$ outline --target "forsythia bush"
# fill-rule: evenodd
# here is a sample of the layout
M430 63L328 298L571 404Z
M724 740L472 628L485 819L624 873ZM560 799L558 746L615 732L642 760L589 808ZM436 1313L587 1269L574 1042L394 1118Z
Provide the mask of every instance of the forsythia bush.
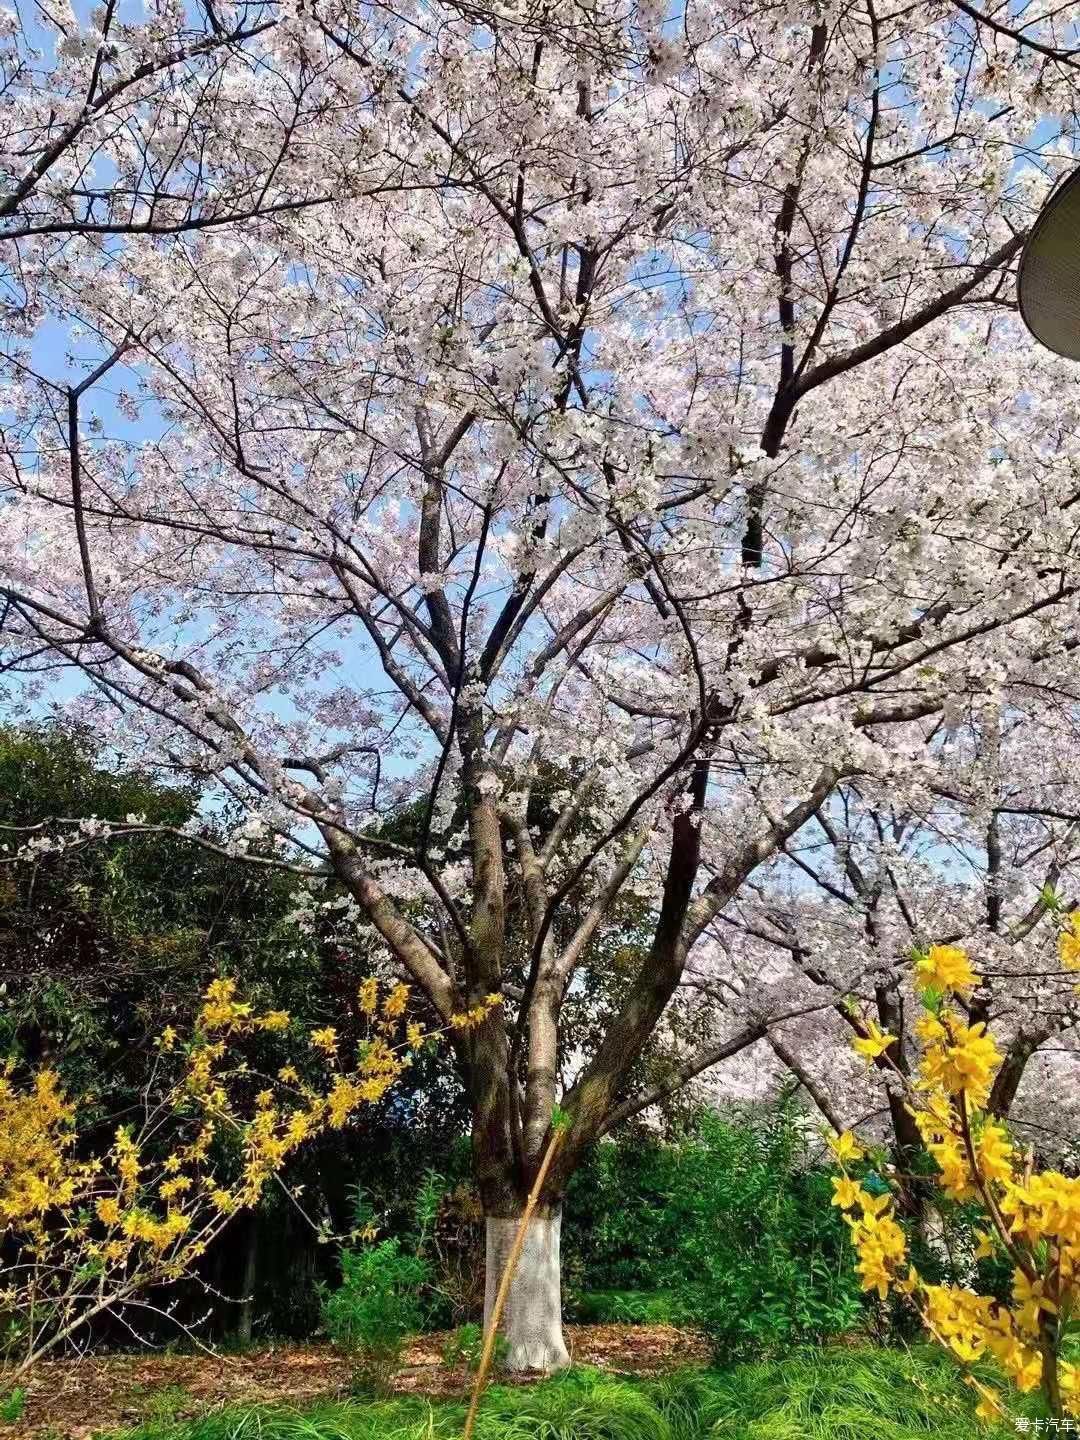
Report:
M1033 1155L1019 1145L1003 1121L984 1112L1001 1056L983 1023L968 1024L955 1001L971 994L979 980L964 949L936 945L915 958L924 1011L916 1029L923 1051L914 1077L896 1073L927 1149L938 1166L941 1187L953 1198L977 1203L985 1219L976 1258L1003 1257L1013 1269L1012 1302L1007 1305L966 1286L926 1283L908 1259L906 1238L889 1192L872 1194L851 1172L867 1155L850 1131L831 1141L842 1172L834 1182L834 1203L844 1210L858 1256L857 1267L863 1286L885 1298L892 1288L910 1299L928 1332L966 1367L991 1356L1006 1379L1023 1392L1041 1389L1052 1417L1080 1416L1080 1365L1068 1363L1062 1344L1080 1300L1080 1181L1053 1170L1035 1170ZM853 1046L868 1060L889 1056L895 1038L867 1020ZM1074 911L1059 938L1060 961L1067 970L1080 970L1080 911ZM980 1393L978 1413L989 1422L1004 1413L1002 1390L970 1374L966 1378Z
M409 987L366 981L357 997L369 1031L349 1065L344 1062L334 1028L315 1029L308 1038L315 1082L287 1064L271 1077L257 1074L241 1054L243 1036L289 1028L290 1016L281 1010L258 1013L237 995L234 981L220 978L210 984L190 1038L184 1042L171 1026L158 1037L155 1067L138 1124L120 1126L107 1153L85 1157L80 1150L76 1103L63 1093L55 1073L44 1069L20 1087L10 1064L0 1070L0 1238L6 1260L0 1285L0 1312L6 1325L10 1380L107 1309L144 1305L145 1290L192 1275L195 1263L235 1213L253 1205L295 1150L323 1129L343 1127L360 1107L378 1101L429 1037L418 1023L405 1021ZM490 996L479 1011L452 1018L455 1026L475 1025L498 999Z

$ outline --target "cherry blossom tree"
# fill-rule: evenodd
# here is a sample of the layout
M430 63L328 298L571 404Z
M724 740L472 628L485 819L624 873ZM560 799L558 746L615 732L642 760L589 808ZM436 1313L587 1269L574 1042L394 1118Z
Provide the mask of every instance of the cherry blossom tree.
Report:
M620 1121L807 1008L831 1014L836 995L792 996L707 1045L656 1087L633 1080L677 988L759 866L798 843L856 782L903 812L949 781L949 762L927 734L1009 709L1022 696L1068 709L1076 625L1077 398L1068 367L1026 342L1015 316L1009 272L1043 196L1071 159L1077 127L1067 72L942 1L825 3L797 15L779 4L445 3L380 7L333 0L253 7L216 3L199 14L162 5L126 27L110 6L84 22L57 15L54 68L24 62L32 38L7 19L10 337L4 363L3 636L9 704L43 704L59 676L66 703L141 762L199 776L249 812L233 848L272 838L271 863L332 875L444 1022L499 997L480 1025L459 1031L455 1055L472 1104L475 1166L488 1224L489 1296L560 1106L561 1141L504 1318L513 1366L565 1364L559 1301L559 1197L585 1149ZM601 1034L585 1039L565 1026L569 997L621 965L625 987ZM628 902L649 916L645 944L621 944ZM404 841L389 820L419 798L423 816ZM80 843L104 829L86 817L64 817Z
M935 753L935 772L920 802L910 785L902 795L856 777L842 782L815 816L717 919L712 953L702 945L681 982L727 1012L729 1026L768 1012L770 990L786 1001L832 994L835 1008L827 1024L821 1012L775 1027L767 1037L779 1073L793 1072L838 1131L876 1117L883 1123L902 1175L914 1174L921 1143L900 1088L918 1049L913 1027L921 1012L914 957L934 945L960 945L970 953L980 984L957 998L970 1022L991 1025L1005 1053L987 1103L988 1112L1010 1120L1037 1150L1055 1153L1075 1142L1080 1010L1074 981L1057 961L1058 930L1078 902L1080 807L1069 758L1075 748L1075 713L1066 678L1047 707L1038 692L1014 692L1008 708L927 727L926 743ZM898 1038L867 1070L849 1051L852 1036L866 1032L866 1020ZM924 1195L912 1184L906 1198L917 1214Z
M952 0L958 10L981 28L984 43L997 48L1002 62L1008 64L1019 48L1050 62L1056 72L1065 69L1080 70L1080 35L1076 18L1068 8L1046 8L1024 1L1009 7L993 0L987 4L974 3L970 0Z

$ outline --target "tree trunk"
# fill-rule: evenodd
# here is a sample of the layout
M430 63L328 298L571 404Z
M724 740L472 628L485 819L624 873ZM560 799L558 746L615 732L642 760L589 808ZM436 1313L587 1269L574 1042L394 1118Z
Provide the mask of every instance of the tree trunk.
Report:
M241 1287L241 1302L236 1333L238 1341L246 1346L251 1344L254 1312L254 1292L257 1280L258 1222L255 1213L251 1212L248 1217L242 1282Z
M500 1332L508 1347L501 1362L512 1371L550 1371L566 1367L570 1362L562 1331L560 1234L561 1216L560 1209L536 1212L530 1224L501 1318ZM519 1217L502 1217L486 1216L485 1327L489 1318L519 1222Z

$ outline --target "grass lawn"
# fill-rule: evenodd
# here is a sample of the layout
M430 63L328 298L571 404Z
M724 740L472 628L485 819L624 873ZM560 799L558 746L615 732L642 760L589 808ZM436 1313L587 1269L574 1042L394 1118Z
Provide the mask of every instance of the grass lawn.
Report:
M568 1308L574 1319L587 1323L659 1324L669 1323L678 1324L685 1316L685 1306L681 1306L677 1296L671 1292L610 1291L582 1292L573 1297Z
M782 1360L737 1366L726 1370L685 1371L657 1379L637 1380L592 1369L579 1369L534 1385L494 1386L484 1397L476 1440L755 1440L969 1440L987 1432L974 1418L972 1401L947 1358L922 1346L911 1351L837 1348L797 1351ZM125 1440L455 1440L461 1432L465 1408L459 1399L432 1400L410 1395L381 1401L356 1398L293 1408L269 1406L226 1407L192 1420L174 1421L162 1416L125 1433ZM1001 1437L1016 1433L1010 1425L992 1432Z

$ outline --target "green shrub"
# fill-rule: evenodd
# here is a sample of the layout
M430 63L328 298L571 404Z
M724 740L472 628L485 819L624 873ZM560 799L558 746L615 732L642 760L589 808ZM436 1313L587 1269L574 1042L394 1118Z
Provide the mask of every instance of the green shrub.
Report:
M614 1319L671 1319L693 1322L708 1332L720 1360L772 1352L794 1343L824 1338L848 1330L862 1314L862 1302L852 1269L846 1228L834 1207L828 1169L808 1163L799 1116L790 1105L730 1117L706 1112L686 1140L673 1146L640 1138L600 1147L593 1161L572 1183L564 1217L567 1250L578 1256L576 1313ZM613 1300L605 1317L587 1297L597 1291L624 1295L621 1316ZM659 1314L630 1297L644 1292L669 1297Z
M403 1253L397 1239L388 1239L379 1244L341 1253L342 1282L336 1290L323 1292L322 1315L323 1327L333 1343L353 1358L358 1385L382 1394L399 1367L406 1339L422 1327L423 1318L422 1291L430 1276L427 1264L420 1257Z

